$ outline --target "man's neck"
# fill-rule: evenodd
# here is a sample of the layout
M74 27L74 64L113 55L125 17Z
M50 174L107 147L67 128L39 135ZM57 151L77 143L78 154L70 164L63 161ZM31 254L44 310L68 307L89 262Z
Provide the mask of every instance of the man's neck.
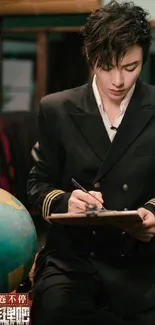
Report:
M124 98L123 98L116 100L109 99L106 95L100 88L98 85L97 85L99 93L101 98L102 104L102 108L104 112L106 112L107 115L109 120L111 123L113 125L116 119L116 118L120 112L121 108L121 104Z

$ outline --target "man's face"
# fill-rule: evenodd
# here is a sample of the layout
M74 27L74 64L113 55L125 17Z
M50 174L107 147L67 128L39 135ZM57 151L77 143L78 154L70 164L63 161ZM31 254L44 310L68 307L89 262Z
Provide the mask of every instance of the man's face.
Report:
M112 67L111 65L108 71L105 66L105 69L101 68L93 68L96 75L96 80L99 91L101 96L105 97L110 100L118 102L121 102L128 92L132 87L136 81L140 73L142 68L143 56L141 46L136 45L129 48L126 53L122 60L119 62L118 67L113 59Z

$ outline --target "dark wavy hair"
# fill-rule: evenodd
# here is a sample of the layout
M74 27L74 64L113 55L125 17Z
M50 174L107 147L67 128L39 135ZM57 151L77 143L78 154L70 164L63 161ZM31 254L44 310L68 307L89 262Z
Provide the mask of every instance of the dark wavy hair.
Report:
M149 14L147 11L136 5L132 2L125 2L119 3L116 1L112 1L106 5L95 10L88 18L85 26L82 31L84 38L84 51L92 68L96 64L98 68L103 68L111 65L114 58L116 59L116 65L119 61L124 56L129 47L134 45L138 45L142 48L143 52L143 63L145 63L147 59L151 43L151 24Z

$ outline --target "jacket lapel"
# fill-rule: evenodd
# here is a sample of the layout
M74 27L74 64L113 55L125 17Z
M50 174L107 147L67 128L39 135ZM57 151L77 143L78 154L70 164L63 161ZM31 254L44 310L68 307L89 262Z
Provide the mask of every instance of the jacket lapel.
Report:
M79 110L76 112L70 112L70 116L73 122L81 133L84 139L91 148L92 149L94 153L99 159L102 162L107 151L111 143L100 114L99 111L93 92L92 87L92 83L90 82L87 87L83 95L80 100L79 105Z
M104 159L103 160L99 170L94 181L94 182L98 181L108 173L112 167L116 164L121 157L141 133L148 123L153 116L155 116L155 110L151 108L151 103L149 102L147 94L145 94L145 86L138 81L136 87L135 91L130 102L126 111L123 119L119 127L116 135Z

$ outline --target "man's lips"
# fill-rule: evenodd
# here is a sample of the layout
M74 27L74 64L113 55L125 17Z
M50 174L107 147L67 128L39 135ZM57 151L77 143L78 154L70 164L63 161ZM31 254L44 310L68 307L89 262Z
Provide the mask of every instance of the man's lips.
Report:
M110 89L111 92L116 94L120 94L124 92L124 89L120 90L118 90Z

